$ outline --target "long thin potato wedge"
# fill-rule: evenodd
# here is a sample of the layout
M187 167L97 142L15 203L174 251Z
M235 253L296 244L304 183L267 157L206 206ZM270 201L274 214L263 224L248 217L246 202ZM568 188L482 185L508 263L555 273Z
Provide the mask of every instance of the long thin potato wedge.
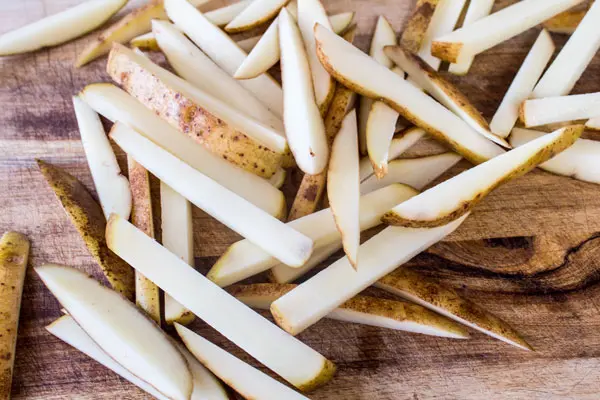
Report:
M427 30L433 16L436 8L441 0L417 0L416 7L413 13L407 23L401 35L400 44L405 48L415 54L417 54L422 48Z
M303 177L297 192L288 217L288 221L292 221L299 218L313 213L317 209L321 202L325 189L327 178L326 169L320 174L315 175L305 174ZM354 92L341 85L337 85L335 93L324 119L325 129L327 140L330 147L341 126L342 121L347 113L354 104L356 96ZM342 35L346 41L352 42L355 36L356 28L352 28Z
M80 270L60 265L47 264L34 269L46 286L82 329L114 360L139 378L150 384L167 397L181 400L188 399L193 389L193 380L186 361L177 348L160 327L133 304L114 291L104 286ZM140 231L149 241L153 240Z
M341 305L326 316L326 318L343 321L429 335L459 339L465 339L469 337L467 330L459 324L452 322L446 318L432 312L421 306L401 301L390 300L358 295L352 298ZM295 284L278 284L260 283L251 285L238 285L230 287L226 290L239 300L253 308L268 310L273 302L295 288Z
M305 50L300 31L297 25L286 9L282 9L278 19L282 62L282 79L284 91L284 122L286 129L286 134L290 148L299 167L304 172L310 174L319 174L326 168L329 157L329 148L325 133L325 128L315 96L308 55Z
M452 289L441 285L407 268L398 268L397 270L377 281L374 286L413 302L485 334L525 350L533 350L529 344L506 322L461 296Z
M536 41L527 56L505 95L490 124L490 128L494 134L504 138L508 136L518 119L520 106L530 95L537 82L543 73L554 52L555 47L551 37L546 30L542 30Z
M110 285L117 291L133 301L135 288L134 272L131 267L117 257L107 248L104 233L106 222L101 206L96 202L82 183L62 169L37 159L38 166L48 184L54 192L61 205L69 217L96 263L100 266Z
M231 245L210 270L207 277L220 286L227 286L264 271L278 265L279 261L248 240L242 240ZM395 202L401 202L417 194L416 190L404 185L394 185L366 195L361 199L359 214L361 231L380 225L382 216L386 207ZM325 209L288 223L288 226L310 237L315 243L315 247L320 248L340 241L341 237L330 209Z
M33 51L43 48L58 45L83 35L95 29L108 20L126 4L128 0L90 0L69 9L47 17L12 31L0 35L0 56L19 54Z
M28 240L23 234L15 232L5 232L0 239L0 310L1 314L0 325L1 338L0 343L0 379L0 397L7 399L10 398L14 361L23 286L28 263L30 244Z
M320 354L298 340L282 331L211 282L184 262L117 215L113 215L109 221L106 234L109 247L135 268L147 276L166 292L204 321L266 366L300 389L309 390L330 381L336 367Z
M361 266L358 270L354 270L346 257L342 258L274 302L270 308L274 318L278 325L291 334L296 335L316 322L378 280L452 232L463 222L466 216L444 226L433 228L422 228L418 229L398 227L389 227L361 245L360 251L361 261Z
M541 23L546 20L583 2L585 0L522 0L479 20L474 23L442 36L434 38L431 50L432 55L446 61L453 63L461 63L465 57L470 58L491 48Z
M499 186L530 171L538 165L550 159L573 144L579 137L583 131L583 125L574 125L556 131L468 170L450 179L395 207L383 216L384 222L392 225L410 227L434 227L444 225L467 213L488 194Z
M333 243L335 244L328 245L315 249L307 262L301 268L293 268L281 263L271 268L269 272L269 280L276 283L289 283L304 275L322 263L337 252L342 249L341 243Z
M120 121L129 125L154 142L204 174L272 215L282 219L286 211L285 199L283 193L272 186L265 180L251 173L237 167L210 152L187 136L183 135L174 128L121 89L109 84L93 84L84 88L80 95L94 110L113 122Z
M423 89L464 120L469 126L487 139L505 147L511 147L506 141L490 132L490 128L486 120L476 108L460 90L454 85L445 79L424 61L398 46L393 47L386 47L385 52L388 57L398 65Z
M585 16L588 10L567 10L547 20L543 23L543 27L550 32L554 33L567 34L572 34L577 28Z
M482 18L487 16L491 13L495 0L479 0L475 1L470 1L468 7L463 23L463 27L467 26ZM468 72L474 60L474 56L469 57L463 57L460 63L453 63L449 65L449 72L456 75L466 75Z
M448 145L457 152L474 163L479 163L503 153L502 149L482 136L456 115L390 70L325 28L317 25L315 29L319 57L323 64L332 75L344 85L365 96L384 101L411 122L425 130Z
M575 31L539 81L532 93L532 97L537 98L542 98L554 96L560 96L569 94L600 48L600 25L598 22L600 19L600 2L594 2Z
M533 127L546 125L561 122L565 122L592 118L600 116L600 92L595 93L552 97L525 100L520 106L519 111L519 118L526 127Z
M405 159L401 159L390 162L388 174L382 178L377 178L374 174L362 182L360 186L360 192L364 195L392 184L397 183L405 184L418 190L421 190L460 161L462 157L454 153L445 153L441 154L419 158Z
M225 26L225 31L232 33L237 33L249 30L259 26L275 18L279 13L279 11L291 0L255 0L230 22Z
M328 168L327 181L328 196L331 213L341 237L344 250L354 269L358 268L358 249L360 245L360 207L358 137L356 111L352 110L345 118L331 148L331 157Z
M388 45L395 45L397 42L395 32L385 17L381 16L378 18L374 33L370 44L369 55L377 62L388 68L393 67L393 62L383 53L383 48ZM363 156L368 153L367 134L367 126L372 107L374 100L363 95L360 99L358 111L359 111L359 138L360 152Z
M165 0L164 5L170 19L208 56L218 65L229 74L233 76L247 55L228 35L209 21L204 15L185 0ZM242 85L278 116L283 116L283 91L277 82L266 73L255 78L241 81Z
M160 184L162 241L164 247L179 257L189 265L194 266L192 212L192 208L190 202L171 188L165 183L161 181ZM164 304L164 309L165 321L169 324L176 322L186 325L194 319L194 315L170 296L165 293Z
M247 170L265 178L271 177L280 165L282 155L288 148L283 130L278 131L250 118L211 95L200 90L148 60L119 44L115 44L115 48L111 51L107 67L110 76L130 94L179 130L183 134L191 137L219 156ZM272 151L269 159L263 162L255 153L261 153L263 145ZM244 142L244 147L257 150L248 152L235 147L237 142Z
M186 328L177 324L176 329L180 337L190 351L194 356L217 376L245 398L250 399L275 399L308 400L308 398L296 392L227 352Z
M569 148L537 167L556 174L570 177L582 181L600 184L600 143L596 141L580 138ZM547 133L519 128L514 128L510 137L510 141L513 146L518 147L545 135Z

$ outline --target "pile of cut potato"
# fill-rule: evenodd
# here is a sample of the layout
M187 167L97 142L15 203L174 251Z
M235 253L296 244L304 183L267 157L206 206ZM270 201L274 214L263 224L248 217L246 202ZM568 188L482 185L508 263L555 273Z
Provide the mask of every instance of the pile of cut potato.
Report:
M294 337L323 318L456 339L468 339L468 327L525 350L533 350L512 326L446 287L401 265L456 230L484 197L499 186L536 168L571 178L600 184L600 144L579 137L586 128L600 130L600 93L568 95L600 47L600 2L588 4L582 0L523 0L492 13L494 0L419 0L399 39L383 15L378 19L368 55L351 44L356 32L353 11L329 15L319 0L245 0L208 12L199 11L205 0L150 1L102 31L77 57L76 68L108 53L107 72L116 84L90 83L72 101L98 200L66 171L40 160L38 166L105 276L110 288L70 266L38 265L34 270L60 303L65 313L46 330L159 399L227 399L225 384L247 399L297 399L334 378L335 364ZM467 97L437 71L445 61L451 74L466 75L478 54L540 24L544 26L489 124ZM19 54L66 42L101 26L124 6L128 0L89 0L74 8L0 36L0 55ZM15 328L2 344L14 355L20 298L29 249L27 238L9 231L0 242L1 311L13 316L5 328ZM230 246L205 276L194 270L192 204L244 237ZM291 385L283 384L218 347L184 326L198 317ZM418 158L400 158L406 150L429 136L446 146L446 153ZM150 173L160 180L162 244L154 239ZM304 174L289 213L281 188L290 169L299 168ZM292 284L342 248L345 255L302 283ZM464 158L474 166L436 185L439 177ZM123 176L110 142L116 143L127 155L128 177ZM388 300L359 294L372 285L403 300ZM162 51L175 74L153 62L143 51ZM572 35L558 55L548 30ZM388 226L361 245L361 232L382 224ZM270 283L238 284L248 278L267 271ZM173 324L183 345L160 329ZM279 62L282 85L268 74ZM276 324L252 310L270 310ZM114 123L107 136L100 116ZM229 35L249 31L239 42ZM0 362L12 369L12 358Z

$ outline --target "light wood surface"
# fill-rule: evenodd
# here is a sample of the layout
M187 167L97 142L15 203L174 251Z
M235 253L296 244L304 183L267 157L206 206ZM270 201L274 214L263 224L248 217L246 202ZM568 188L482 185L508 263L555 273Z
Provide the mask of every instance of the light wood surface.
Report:
M338 374L330 384L308 396L318 399L597 399L600 392L600 239L600 187L537 171L501 188L484 201L456 233L410 263L420 271L443 280L469 298L512 323L538 351L534 353L524 352L474 332L470 341L456 341L324 320L300 334L299 338L338 364ZM33 243L24 290L12 392L16 399L141 399L149 396L47 333L43 327L61 315L58 304L30 268L50 261L80 267L102 280L101 273L33 161L38 157L67 169L93 191L92 182L78 134L70 97L90 82L109 81L102 58L79 70L71 68L77 54L93 36L89 35L66 45L21 56L0 59L0 232L11 230L23 232ZM539 27L478 56L468 76L452 79L490 119L539 31ZM325 0L329 12L356 10L358 18L358 46L366 50L378 15L383 13L399 32L414 7L413 0ZM194 217L196 266L204 273L237 236L195 208ZM0 0L0 31L6 31L61 10L82 0ZM195 321L191 328L255 366L255 361L200 321ZM578 93L600 91L600 60L597 56L574 91ZM292 172L285 187L290 204L302 176ZM431 151L427 146L411 150L412 155ZM497 0L496 9L511 3L515 0ZM552 35L560 48L567 37ZM123 171L127 170L123 153L118 151ZM159 212L155 213L155 227L160 227ZM159 195L158 185L154 179L153 193ZM461 163L451 174L469 166ZM369 294L384 295L373 290Z

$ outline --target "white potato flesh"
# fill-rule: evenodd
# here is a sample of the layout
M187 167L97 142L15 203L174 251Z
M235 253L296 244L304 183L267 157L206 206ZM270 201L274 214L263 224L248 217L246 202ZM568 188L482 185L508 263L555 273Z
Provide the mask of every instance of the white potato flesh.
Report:
M542 30L533 46L530 50L492 119L490 124L490 128L494 134L504 138L507 138L519 117L519 109L522 103L529 98L533 89L544 71L554 52L555 47L550 35L546 30Z
M526 127L535 127L559 122L572 121L592 118L600 116L600 92L593 93L542 98L526 100L521 104L520 115L522 121Z
M324 317L340 305L371 285L381 278L429 247L441 240L456 229L464 221L466 215L447 225L434 228L416 228L388 227L362 245L360 249L361 259L361 268L355 271L345 256L274 302L271 306L271 311L276 321L283 329L292 334L298 334Z
M170 19L209 57L218 65L229 74L233 76L247 55L227 34L208 20L204 15L185 0L164 0L165 9ZM283 95L282 90L278 83L270 76L264 74L253 79L241 81L241 84L272 111L279 116L283 116Z
M24 53L59 44L69 41L95 29L106 21L126 4L127 0L90 0L66 10L0 35L0 56Z
M281 261L292 266L300 266L311 256L313 241L246 200L195 169L119 121L112 129L110 136L123 150L145 168L195 205L231 229L244 237Z
M401 159L390 162L389 167L388 174L379 180L374 174L360 184L360 189L362 195L366 194L395 183L405 184L418 190L422 190L424 188L460 161L462 157L454 153L445 153L441 154L419 158Z
M116 157L97 113L78 97L73 97L73 103L83 146L99 200L106 218L112 213L116 213L128 219L130 215L132 206L132 197L128 179L122 175Z
M569 94L600 48L600 2L594 2L583 18L583 19L560 52L546 71L532 93L532 97L537 98L541 98L566 95Z
M279 189L283 186L286 180L287 175L287 171L282 168L278 168L280 169L277 169L274 175L268 180L270 184Z
M112 215L107 228L107 244L110 249L179 302L185 306L201 319L256 359L294 385L302 387L334 369L330 362L317 352L281 330L207 279L173 254L122 218Z
M177 324L176 329L183 342L196 359L237 392L245 398L254 399L288 399L307 400L308 398L291 389L246 363L181 325Z
M600 142L586 139L578 139L571 147L565 150L548 161L539 165L539 168L556 174L570 177L582 181L600 184ZM519 128L514 128L510 137L511 144L515 147L521 146L531 141L546 135L546 133L537 131Z
M303 172L313 175L319 174L326 168L329 157L329 148L326 137L324 124L316 101L308 58L298 26L284 7L279 16L279 30L282 67L282 79L284 90L284 122L289 146L299 167Z
M286 4L290 0L255 0L229 23L225 28L226 31L232 33L240 32L257 27L273 19Z
M285 207L285 200L282 192L276 189L265 180L228 162L213 154L195 141L178 131L121 89L109 84L88 85L79 96L97 112L113 122L120 121L129 125L174 155L217 182L274 216L282 215L282 211Z
M228 393L224 388L220 381L189 352L185 346L176 342L179 350L186 360L194 381L193 391L190 397L190 400L229 400L230 398Z
M69 314L100 348L118 363L135 375L155 388L167 397L175 399L188 399L192 391L192 377L184 358L162 330L149 318L131 302L113 290L104 286L83 272L71 267L48 264L34 269L40 278Z
M382 102L374 102L371 106L371 110L368 116L366 131L366 142L368 155L375 174L379 177L384 177L387 173L388 168L389 150L394 133L396 128L396 124L399 117L399 113L384 103Z
M227 286L271 268L279 264L277 260L257 246L246 239L235 243L224 253L211 269L206 276L220 286ZM371 228L380 224L382 216L386 208L395 201L402 202L418 193L413 189L403 185L394 185L366 195L360 199L360 231ZM308 236L314 241L317 248L340 242L341 237L330 209L325 209L287 223L290 227Z
M360 245L360 206L358 137L356 111L352 110L344 119L332 145L327 177L327 191L330 209L341 237L344 250L354 268L358 268L358 249Z
M302 276L322 263L342 248L341 242L339 242L315 249L307 262L301 268L293 268L281 263L271 268L270 275L273 281L279 283L287 283L292 282Z
M586 128L597 131L600 130L600 116L592 118L590 118L586 123Z

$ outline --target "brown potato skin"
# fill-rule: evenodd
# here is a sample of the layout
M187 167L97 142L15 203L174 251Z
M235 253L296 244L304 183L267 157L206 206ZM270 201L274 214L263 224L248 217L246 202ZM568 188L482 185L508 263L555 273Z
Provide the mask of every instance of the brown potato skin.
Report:
M102 270L112 288L130 300L134 299L135 289L133 269L124 261L108 249L105 236L106 220L100 205L94 199L81 182L65 171L41 160L37 160L40 170L86 245L90 253Z
M402 46L412 53L417 54L422 47L426 32L431 21L434 12L440 0L418 0L414 11L406 25L401 37L400 42Z
M119 50L123 45L115 44L109 56L107 71L114 81L123 87L127 92L177 129L222 158L246 170L264 178L270 178L277 170L281 166L283 154L275 152L258 143L243 133L232 128L224 121L203 109L183 94L172 89L151 73L140 66Z
M578 26L581 21L584 17L587 11L585 10L567 10L544 22L543 27L549 31L555 33L568 34L572 34Z

